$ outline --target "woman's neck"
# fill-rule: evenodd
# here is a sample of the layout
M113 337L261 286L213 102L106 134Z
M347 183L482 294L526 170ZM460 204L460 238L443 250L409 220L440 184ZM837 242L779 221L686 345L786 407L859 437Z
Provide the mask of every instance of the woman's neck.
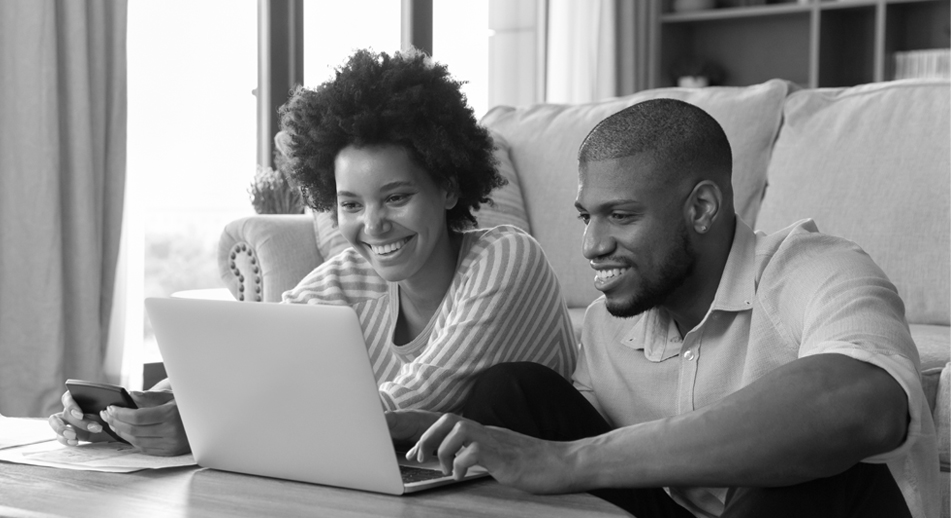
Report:
M399 282L399 314L397 322L397 335L402 338L401 342L405 343L415 338L426 326L440 306L455 276L463 234L447 231L447 235L434 250L426 264L412 277Z

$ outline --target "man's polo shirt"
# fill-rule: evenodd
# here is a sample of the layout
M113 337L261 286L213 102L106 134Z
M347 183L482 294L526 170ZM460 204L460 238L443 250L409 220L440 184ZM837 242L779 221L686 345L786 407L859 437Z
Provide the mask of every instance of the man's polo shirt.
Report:
M893 376L907 393L910 418L906 440L896 450L869 458L863 462L887 463L914 517L931 518L939 514L938 468L934 424L919 379L920 360L904 317L904 306L894 286L868 255L852 242L819 233L812 220L804 220L773 234L755 233L738 218L733 243L710 310L698 325L682 337L668 311L657 307L630 319L614 318L606 310L604 296L592 303L586 311L579 359L573 383L614 427L622 427L686 413L718 401L789 361L815 354L838 353L879 366ZM669 488L671 496L699 517L719 516L723 509L727 488Z

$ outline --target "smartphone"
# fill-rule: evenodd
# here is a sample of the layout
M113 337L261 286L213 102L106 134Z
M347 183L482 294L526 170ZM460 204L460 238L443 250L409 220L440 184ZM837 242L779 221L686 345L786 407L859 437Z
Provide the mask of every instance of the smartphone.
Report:
M93 420L100 424L105 432L117 440L127 444L130 444L109 428L109 426L100 417L100 412L110 405L132 408L138 408L131 396L124 387L103 383L98 383L74 379L68 379L65 384L73 399L80 408L84 414L91 415Z

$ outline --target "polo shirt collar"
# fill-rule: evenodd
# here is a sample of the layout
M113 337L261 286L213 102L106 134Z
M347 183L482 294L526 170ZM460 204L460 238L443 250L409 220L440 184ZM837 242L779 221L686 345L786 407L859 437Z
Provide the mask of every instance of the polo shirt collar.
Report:
M748 225L737 216L732 246L726 263L713 301L711 305L711 311L730 311L734 312L751 310L755 294L756 267L755 262L755 235Z

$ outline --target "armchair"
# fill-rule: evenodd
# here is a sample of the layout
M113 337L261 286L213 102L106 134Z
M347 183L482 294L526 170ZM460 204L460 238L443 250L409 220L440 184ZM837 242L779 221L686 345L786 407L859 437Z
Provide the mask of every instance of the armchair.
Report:
M219 273L224 284L238 300L280 302L282 293L293 287L308 273L324 261L318 249L314 229L314 216L307 214L294 215L258 215L245 217L231 222L226 226L219 241L218 256Z

